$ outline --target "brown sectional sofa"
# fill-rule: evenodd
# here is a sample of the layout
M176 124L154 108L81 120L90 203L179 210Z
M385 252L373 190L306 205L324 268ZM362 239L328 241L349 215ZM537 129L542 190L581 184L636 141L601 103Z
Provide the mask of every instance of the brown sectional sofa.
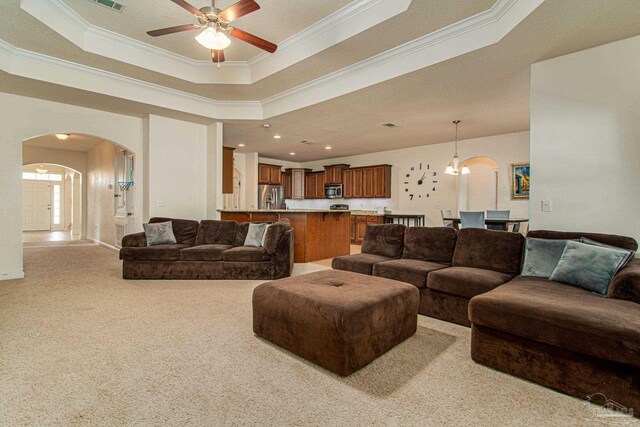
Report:
M523 255L524 239L521 234L479 229L463 229L458 232L412 227L405 230L402 256L377 258L382 251L375 246L385 241L379 234L363 248L364 255L340 257L334 260L333 268L362 272L363 259L371 263L370 274L393 278L416 285L420 293L419 313L465 325L471 325L471 354L474 361L584 399L599 393L624 406L635 409L636 417L640 412L640 259L633 259L613 277L606 298L583 289L543 278L519 276ZM636 251L639 245L633 238L595 233L542 231L530 231L526 237L549 239L576 239L583 237L602 243ZM397 235L393 234L394 252L398 251ZM365 242L371 228L380 226L368 226ZM419 246L424 252L415 252Z
M221 279L270 280L290 276L293 266L293 230L286 222L280 221L269 227L263 247L243 246L248 229L249 223L239 224L235 221L204 220L200 221L154 217L150 219L150 223L171 221L177 243L147 247L145 232L128 235L123 238L120 258L123 262L123 279Z

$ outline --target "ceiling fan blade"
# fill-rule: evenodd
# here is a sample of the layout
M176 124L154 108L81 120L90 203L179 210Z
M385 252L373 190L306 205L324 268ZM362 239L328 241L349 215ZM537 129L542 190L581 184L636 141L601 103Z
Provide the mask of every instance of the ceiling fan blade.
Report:
M238 39L262 49L268 52L272 53L276 51L277 45L274 44L256 36L239 29L234 28L229 31L230 35Z
M211 50L211 54L212 60L214 63L221 63L225 61L224 51L222 50Z
M193 24L187 24L183 25L171 27L156 30L148 31L147 34L153 37L155 37L174 33L192 30L199 29L201 25Z
M253 12L261 8L254 0L242 0L222 11L219 16L226 20L230 22L243 16Z
M206 17L201 11L184 0L170 0L173 2L191 13L195 16L206 20Z

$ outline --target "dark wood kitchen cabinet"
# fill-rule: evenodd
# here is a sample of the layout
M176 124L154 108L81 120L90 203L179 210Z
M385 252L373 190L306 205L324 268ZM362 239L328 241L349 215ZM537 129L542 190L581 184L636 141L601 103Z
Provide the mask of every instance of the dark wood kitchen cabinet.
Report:
M346 169L344 170L343 171L343 198L352 198L353 196L353 170L351 169Z
M361 244L363 240L366 230L367 224L383 224L384 220L384 217L379 215L351 215L351 239L352 243L357 244Z
M375 166L360 167L343 170L343 198L391 198L391 165L377 165Z
M345 164L338 164L336 165L324 166L325 172L324 171L325 179L325 184L343 184L343 171L349 168L349 165Z
M258 184L273 185L282 185L282 165L273 165L269 164L259 163L258 166Z
M286 172L282 172L281 177L282 184L284 188L285 199L291 199L292 197L292 191L293 187L292 178L292 173L288 171L284 171Z
M233 147L223 147L222 176L222 194L229 194L233 193L233 178L234 162L233 155L235 148Z
M325 183L324 178L324 171L320 172L313 172L305 174L305 199L324 199L324 187Z

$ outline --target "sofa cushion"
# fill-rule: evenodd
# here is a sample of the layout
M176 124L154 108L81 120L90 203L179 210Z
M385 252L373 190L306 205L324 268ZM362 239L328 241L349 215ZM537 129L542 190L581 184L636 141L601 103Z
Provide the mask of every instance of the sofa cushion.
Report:
M172 224L170 220L165 222L146 224L148 223L143 224L145 239L147 246L152 246L170 244L176 244L177 242L172 229Z
M640 305L629 301L602 298L588 291L574 287L556 283L543 278L519 277L509 283L472 299L469 308L469 315L472 323L579 353L587 354L604 359L640 367Z
M569 240L563 239L544 239L527 237L525 241L524 258L521 275L525 276L542 277L549 278L557 265L561 257L566 245Z
M332 268L334 269L354 272L363 274L372 275L373 273L373 265L377 263L390 260L392 258L371 254L362 253L360 254L348 255L335 257L332 262Z
M503 273L517 275L520 271L524 237L518 233L472 228L466 228L459 231L452 263L453 266L468 267L491 270Z
M198 245L209 245L213 244L230 245L234 244L236 236L236 230L238 225L236 221L206 220L200 221L195 244Z
M636 240L630 237L609 234L582 232L567 232L544 230L532 230L527 233L527 237L533 237L547 239L555 239L576 240L582 238L587 238L598 242L617 247L636 251L638 248L638 244Z
M273 255L281 241L286 231L290 229L290 224L288 219L283 219L269 225L266 230L263 239L263 243L262 245L266 250L268 254Z
M249 222L245 222L243 223L239 223L236 230L236 236L234 246L244 246L244 244L248 231L250 223Z
M189 245L181 244L167 244L163 245L159 245L148 247L124 247L120 249L120 260L139 261L172 261L180 259L180 251L185 248L189 247Z
M626 261L629 253L625 250L570 241L566 245L562 255L549 280L551 280L579 287L602 295L606 295L611 281L615 273L619 270L622 263Z
M154 217L149 220L149 223L154 223L170 221L172 222L172 229L178 244L184 244L194 246L199 226L199 222L194 220L180 219L176 219L161 217Z
M404 245L402 258L445 263L451 263L455 246L457 233L455 229L447 227L408 227L404 233Z
M222 260L224 251L233 247L232 245L216 244L204 244L185 248L180 251L180 259L188 261L218 261Z
M378 263L373 266L373 275L409 283L419 288L425 288L428 274L433 271L448 267L448 264L425 261L413 259L397 259Z
M511 280L513 276L508 274L495 271L469 267L451 267L431 272L428 277L427 286L430 289L467 298L471 298L475 296L489 291Z
M233 262L256 262L269 261L272 259L263 247L245 246L239 246L228 249L223 252L223 260Z
M363 253L377 255L392 258L400 258L402 255L405 226L400 224L367 224L361 250Z
M263 238L268 224L264 223L249 223L247 234L244 242L244 246L263 247Z

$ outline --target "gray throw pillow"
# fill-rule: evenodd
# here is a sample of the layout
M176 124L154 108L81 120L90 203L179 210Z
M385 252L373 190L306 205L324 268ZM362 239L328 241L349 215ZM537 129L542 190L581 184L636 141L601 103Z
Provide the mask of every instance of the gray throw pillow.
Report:
M525 241L525 249L524 260L521 275L525 276L542 277L549 278L556 267L562 255L566 245L569 240L561 239L547 239L527 237Z
M599 242L583 237L581 237L579 242L591 245L609 248L615 249L627 252L627 257L622 261L617 270L616 273L623 268L629 261L635 257L635 251L606 244Z
M149 223L143 224L147 245L147 246L151 246L165 244L176 244L176 239L173 230L171 221L164 222L154 223Z
M584 243L568 241L560 259L549 280L551 280L572 285L606 296L610 282L620 265L627 255L626 251L598 246L590 245Z
M263 238L268 224L265 223L259 224L250 223L249 226L246 238L244 244L246 246L251 246L258 247L262 246Z

